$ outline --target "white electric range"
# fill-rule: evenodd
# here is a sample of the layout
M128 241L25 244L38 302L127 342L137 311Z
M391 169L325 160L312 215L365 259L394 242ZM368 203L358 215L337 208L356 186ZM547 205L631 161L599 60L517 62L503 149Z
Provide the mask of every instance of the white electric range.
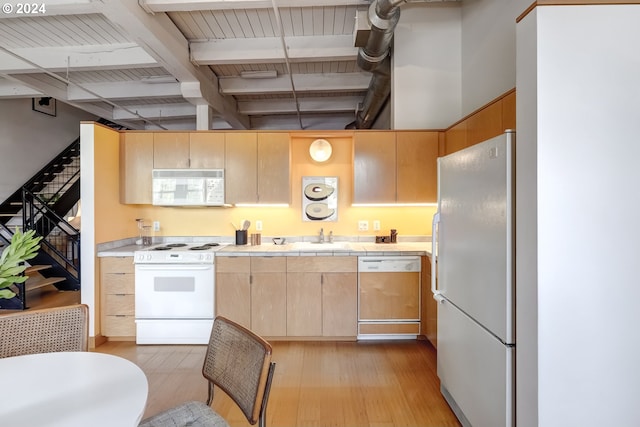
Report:
M136 343L141 344L208 344L215 313L215 252L224 245L214 243L165 243L147 247L134 253L135 275L135 299Z

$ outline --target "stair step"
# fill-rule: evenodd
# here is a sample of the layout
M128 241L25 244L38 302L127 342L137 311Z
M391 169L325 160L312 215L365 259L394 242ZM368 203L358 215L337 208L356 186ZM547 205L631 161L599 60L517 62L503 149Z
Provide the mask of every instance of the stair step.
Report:
M26 268L25 273L27 275L29 275L35 272L51 268L53 266L49 265L31 265Z
M66 279L62 277L52 277L48 278L40 277L31 277L25 282L26 286L26 290L28 291L40 288L57 283L65 281Z

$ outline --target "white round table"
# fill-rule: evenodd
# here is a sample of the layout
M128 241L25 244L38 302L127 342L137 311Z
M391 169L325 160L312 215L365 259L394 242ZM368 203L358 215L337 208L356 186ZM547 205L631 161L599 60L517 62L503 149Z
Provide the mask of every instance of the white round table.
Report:
M91 352L61 352L18 356L0 359L0 384L4 394L0 407L0 425L15 427L59 427L114 427L137 426L144 413L148 391L148 383L144 372L135 364L123 358L107 354Z

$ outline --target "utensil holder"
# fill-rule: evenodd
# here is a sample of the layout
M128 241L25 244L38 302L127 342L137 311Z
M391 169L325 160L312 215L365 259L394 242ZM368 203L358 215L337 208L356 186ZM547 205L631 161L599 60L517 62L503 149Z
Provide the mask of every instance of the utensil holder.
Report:
M236 230L235 235L235 244L238 245L246 245L247 243L247 230Z

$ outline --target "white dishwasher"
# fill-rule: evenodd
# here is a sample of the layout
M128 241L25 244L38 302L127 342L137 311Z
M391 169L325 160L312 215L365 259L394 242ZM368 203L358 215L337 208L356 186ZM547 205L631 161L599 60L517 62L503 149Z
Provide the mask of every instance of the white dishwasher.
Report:
M420 334L421 270L421 258L417 256L363 256L358 258L358 339L414 339Z

